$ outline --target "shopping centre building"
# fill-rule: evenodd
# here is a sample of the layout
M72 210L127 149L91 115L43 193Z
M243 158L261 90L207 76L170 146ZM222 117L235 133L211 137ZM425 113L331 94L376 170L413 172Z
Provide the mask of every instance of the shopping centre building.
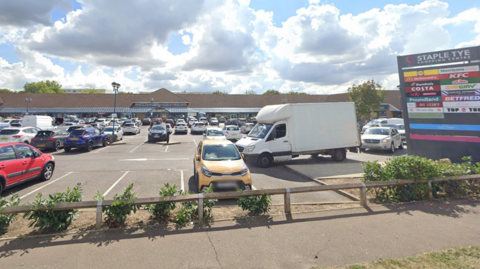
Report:
M108 116L115 112L120 117L125 116L142 118L151 116L155 117L170 118L180 115L186 116L204 114L212 116L223 115L233 118L239 118L255 116L262 107L268 105L289 103L349 102L348 93L325 95L249 95L174 93L164 88L147 94L116 94L116 103L114 94L0 94L0 115L3 117L16 116L28 114L49 115L55 117L60 117L68 115L76 115L80 117L99 116ZM378 116L396 117L401 116L401 103L399 91L387 91L386 103L382 103L377 112Z

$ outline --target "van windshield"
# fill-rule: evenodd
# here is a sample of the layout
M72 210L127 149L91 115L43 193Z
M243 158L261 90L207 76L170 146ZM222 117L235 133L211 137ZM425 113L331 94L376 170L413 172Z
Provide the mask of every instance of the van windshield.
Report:
M272 124L257 124L253 129L248 135L248 137L259 138L264 138L268 133L272 126Z

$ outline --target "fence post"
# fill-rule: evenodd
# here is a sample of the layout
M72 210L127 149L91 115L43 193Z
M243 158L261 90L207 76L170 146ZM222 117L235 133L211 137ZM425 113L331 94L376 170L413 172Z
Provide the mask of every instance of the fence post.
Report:
M201 193L199 194L198 211L198 215L199 223L203 223L203 194Z
M96 229L100 229L102 225L102 206L103 202L102 200L98 200L97 202L96 219Z
M367 199L366 190L366 186L364 182L361 182L362 186L360 189L360 202L361 206L366 207L367 205Z
M291 214L291 210L290 195L290 189L288 188L286 188L286 193L284 195L284 208L285 214Z
M429 199L432 200L433 200L433 193L432 182L430 179L428 182L428 191Z

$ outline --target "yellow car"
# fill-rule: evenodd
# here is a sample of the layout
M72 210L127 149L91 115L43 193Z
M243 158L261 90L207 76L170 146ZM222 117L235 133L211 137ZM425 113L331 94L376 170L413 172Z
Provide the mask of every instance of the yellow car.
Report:
M244 161L243 156L232 142L225 140L202 140L199 144L195 152L194 161L194 174L199 192L211 186L212 185L214 190L221 189L233 189L240 188L244 190L252 190L252 184L250 172Z

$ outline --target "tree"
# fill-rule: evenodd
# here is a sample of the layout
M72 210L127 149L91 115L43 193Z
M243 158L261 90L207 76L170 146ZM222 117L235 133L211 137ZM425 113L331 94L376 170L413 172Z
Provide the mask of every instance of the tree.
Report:
M90 87L90 88L83 91L82 90L82 94L102 94L102 92L98 90L93 87Z
M133 92L119 91L118 90L118 94L135 94Z
M249 89L245 91L245 94L248 95L256 95L257 93L253 90Z
M306 93L301 92L299 93L300 92L291 91L285 94L290 95L309 95Z
M367 81L359 85L352 85L348 90L349 97L351 101L355 103L357 116L361 119L368 119L372 113L380 107L381 103L385 100L386 94L385 89L382 89L381 85L377 83L372 79L371 81Z
M45 80L47 81L43 82L45 81L26 83L24 86L24 91L20 92L23 93L66 93L60 88L63 86L56 81Z
M8 89L0 89L0 94L4 94L17 93Z
M224 91L225 92L223 92L219 90L216 91L211 94L224 95L228 95L228 93Z
M265 95L278 95L282 94L278 91L273 89L270 89L266 91L262 94Z

